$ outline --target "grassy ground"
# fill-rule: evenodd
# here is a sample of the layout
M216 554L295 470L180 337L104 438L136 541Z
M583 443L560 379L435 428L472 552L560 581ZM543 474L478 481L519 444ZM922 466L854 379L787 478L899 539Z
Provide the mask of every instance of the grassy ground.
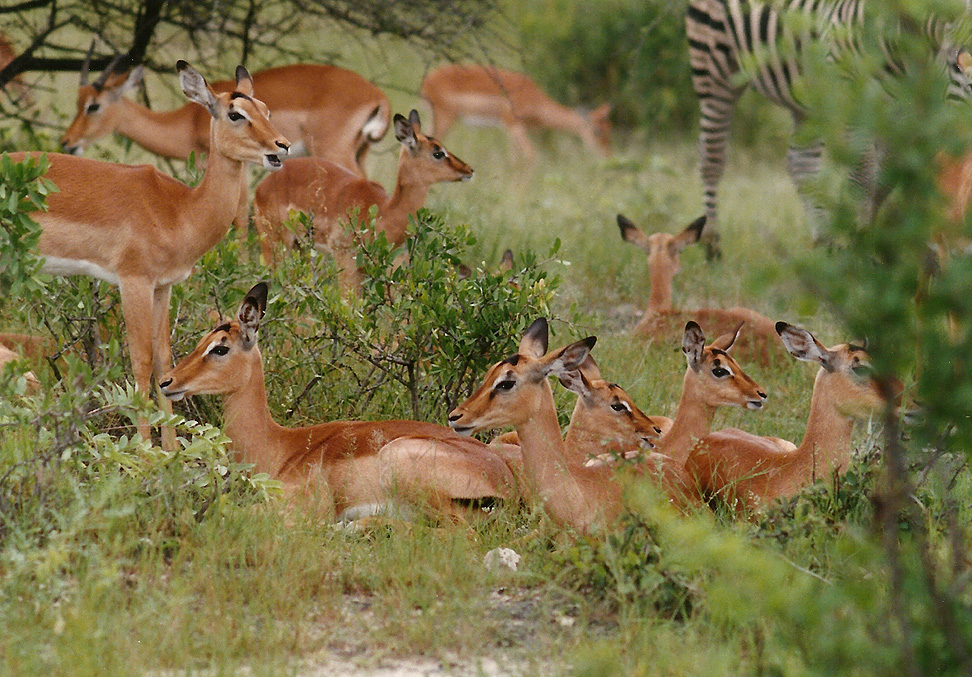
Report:
M174 530L128 528L118 534L96 526L112 509L104 504L79 517L83 525L62 525L74 545L6 554L0 567L0 672L7 674L239 674L369 674L384 668L391 674L742 674L769 669L796 674L810 669L811 659L786 639L786 630L748 618L728 620L720 609L729 606L709 581L733 581L716 566L670 564L688 582L628 590L603 571L625 566L591 542L569 540L533 507L503 506L471 525L393 524L357 531L280 514L271 506L222 506L218 517ZM548 269L564 279L556 310L563 315L574 303L586 318L576 331L600 336L595 353L605 375L625 387L647 413L672 415L678 398L685 359L676 351L680 337L652 345L627 333L648 298L645 254L621 241L614 220L619 210L649 229L675 231L699 214L701 202L694 139L619 135L611 159L593 159L575 139L540 134L541 159L530 169L513 162L503 133L457 126L445 144L477 170L474 182L434 187L428 205L451 222L467 222L478 237L472 263L496 264L503 249L547 251L556 237L564 245ZM846 339L789 272L788 256L809 246L809 233L777 148L735 150L722 187L723 260L707 264L701 250L687 250L675 286L675 302L680 307L744 305L813 330L825 344ZM669 522L661 538L708 529L699 553L723 547L727 563L744 561L752 542L799 581L857 574L855 548L825 529L784 545L749 537L750 527L705 517ZM796 361L773 366L743 365L771 396L765 412L720 411L715 427L733 426L799 441L803 433L814 369ZM392 67L371 57L361 68L378 80L399 82L406 91L391 91L395 110L426 109L415 97L422 60L405 56ZM398 144L389 136L369 161L374 177L391 186ZM516 572L488 572L482 562L486 551L503 545L524 556ZM30 441L5 437L0 444L0 463L9 463ZM99 151L133 162L145 156L107 139ZM198 337L198 326L175 326L177 350L186 351ZM54 107L69 110L73 80L65 77ZM269 392L275 411L284 406L281 393ZM660 603L667 585L678 602ZM569 335L561 329L551 342L556 346ZM693 599L696 611L684 613L684 600ZM767 572L766 585L782 578ZM266 356L282 346L263 346ZM43 381L53 377L38 365Z

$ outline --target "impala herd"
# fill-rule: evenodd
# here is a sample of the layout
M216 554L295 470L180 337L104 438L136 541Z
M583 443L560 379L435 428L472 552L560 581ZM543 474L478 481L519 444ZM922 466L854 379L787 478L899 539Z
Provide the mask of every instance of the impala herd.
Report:
M335 421L297 428L278 426L269 412L258 333L267 306L268 286L260 282L245 295L235 318L221 322L172 369L169 321L170 289L190 275L197 260L224 237L234 222L245 227L249 210L247 164L259 165L272 172L257 185L252 209L265 263L272 266L295 242L287 223L293 210L309 214L314 245L336 257L343 290L353 294L361 280L353 261L361 239L382 231L394 246L404 242L408 217L422 207L432 183L470 180L474 170L423 129L418 111L393 116L385 93L355 73L334 66L290 65L250 74L240 65L233 81L209 83L184 60L177 63L181 88L189 102L176 110L156 112L124 96L143 80L142 66L119 72L117 60L89 83L90 49L80 76L76 115L61 140L66 154L48 154L48 177L59 189L48 197L48 210L32 214L41 227L39 250L48 274L92 276L119 286L132 370L138 390L149 392L154 375L163 410L190 394L223 395L225 431L240 459L281 482L288 497L312 501L327 515L344 521L381 513L409 514L419 508L459 517L469 501L528 499L538 501L556 524L583 532L607 529L623 510L624 476L653 484L680 510L696 510L715 496L747 515L817 479L848 468L853 420L892 405L870 378L865 348L848 344L825 348L808 332L745 308L677 310L672 305L672 279L680 269L679 252L698 241L706 225L704 216L677 234L646 234L621 214L616 218L624 240L645 250L652 280L648 308L635 331L663 344L679 336L687 364L675 419L644 414L620 386L604 379L592 356L594 336L548 351L548 321L539 318L525 330L516 353L491 367L479 388L447 416L448 426L415 421ZM597 153L609 152L608 106L585 112L557 104L525 75L486 66L452 65L429 71L420 88L440 137L459 119L504 125L523 160L535 158L526 129L540 126L570 131ZM729 353L735 346L743 357L769 362L783 353L819 364L805 437L799 446L779 438L759 437L734 429L710 430L718 406L761 410L768 396ZM186 158L193 152L206 153L205 178L193 189L149 166L128 166L78 157L88 145L114 132L165 158ZM391 195L364 175L363 158L391 124L401 146L396 184ZM554 376L578 398L566 435L562 436L548 376ZM0 337L0 366L18 356L19 343ZM468 436L478 431L514 427L488 445ZM172 430L162 429L161 444L171 450L178 444ZM143 420L137 430L147 438L151 427ZM707 344L702 325L718 337ZM28 387L39 387L35 375L27 373ZM14 153L17 161L38 153Z

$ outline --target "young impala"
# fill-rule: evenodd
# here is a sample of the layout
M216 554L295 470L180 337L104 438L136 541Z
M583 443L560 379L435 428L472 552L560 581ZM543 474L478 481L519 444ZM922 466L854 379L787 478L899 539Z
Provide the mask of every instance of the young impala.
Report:
M211 118L211 151L207 158L205 176L196 188L191 188L149 166L129 166L58 154L48 154L50 168L46 176L59 188L47 198L48 209L31 215L41 226L39 251L45 257L44 272L62 275L84 274L119 285L133 374L138 388L148 394L153 370L157 378L171 367L169 300L172 285L187 278L197 260L227 233L241 199L245 162L256 163L273 170L280 166L290 144L270 124L266 105L253 97L253 82L243 66L237 68L237 86L235 92L217 94L210 89L201 75L183 61L177 62L181 86L187 97L207 110ZM163 434L164 445L174 445L171 429ZM147 437L149 424L141 422L138 430ZM12 154L14 161L24 160L25 153ZM167 399L160 403L171 412Z
M587 532L610 525L623 509L622 486L617 480L615 469L604 465L589 467L583 461L588 455L604 450L598 435L587 443L574 438L571 448L561 437L553 397L547 377L553 375L570 379L570 373L582 365L597 339L590 337L547 354L547 322L541 317L525 331L517 354L494 365L487 373L483 383L469 398L450 413L448 422L460 434L468 435L481 430L510 426L515 427L520 441L525 475L530 485L529 492L540 499L551 518L560 525ZM669 476L666 467L647 462L633 466L632 470L650 476L662 486L676 502L680 502L681 487ZM593 441L594 447L582 446Z
M757 359L764 363L782 355L772 321L757 312L743 307L719 308L703 308L692 310L675 310L672 303L672 280L681 269L680 254L686 247L699 241L706 223L706 216L700 217L676 235L660 232L647 235L625 216L618 214L617 221L623 240L644 250L647 256L651 285L647 310L633 331L656 340L665 340L690 318L720 334L731 331L741 323L745 322L747 330L740 340L737 352L740 356Z
M465 65L445 65L430 71L422 81L421 92L432 108L436 134L443 138L458 117L472 123L503 125L511 139L527 162L533 162L537 155L527 135L528 128L552 128L574 133L591 149L604 157L610 153L610 104L605 104L587 113L564 106L551 99L535 82L523 74L486 66L469 64Z
M397 246L405 240L408 217L423 206L430 187L433 183L469 180L474 171L434 139L422 133L418 112L412 109L409 119L397 114L394 119L395 135L402 145L399 158L398 175L394 191L390 197L380 184L367 180L332 163L315 158L298 158L287 162L281 171L267 177L257 186L254 205L256 227L260 235L265 260L272 264L275 249L280 241L292 246L294 235L283 226L291 210L305 211L313 215L313 234L316 246L333 253L341 270L341 282L345 289L356 288L360 283L355 262L355 237L344 226L357 210L358 217L367 220L370 207L377 207L376 229L385 234L389 242Z
M413 421L337 421L296 428L281 427L274 421L268 408L261 352L257 344L259 326L267 304L267 285L259 282L244 298L236 319L219 325L199 342L197 348L159 381L164 394L173 401L195 394L224 394L224 429L243 462L253 463L257 472L264 472L283 483L288 496L316 497L340 519L349 519L391 510L400 504L429 505L449 512L453 500L511 496L514 481L509 469L494 449L475 440L464 439L445 426Z
M272 112L274 126L294 144L293 153L301 151L333 162L353 172L364 174L362 164L369 147L383 137L389 124L390 104L380 89L354 72L333 66L300 64L277 67L254 73L252 85ZM60 141L66 153L80 154L86 146L111 133L118 133L153 153L169 158L186 159L191 152L208 152L210 147L209 116L205 108L189 103L175 110L154 111L124 96L141 82L144 72L141 64L128 72L116 73L117 59L92 83L88 85L90 51L81 72L76 115ZM215 94L232 93L235 87L233 81L219 81L210 85Z
M781 438L756 436L737 429L726 429L706 435L692 450L686 465L687 472L696 479L700 488L707 494L721 494L728 503L749 513L778 498L793 495L804 485L846 470L850 461L851 436L855 417L867 417L888 404L869 375L868 357L863 348L848 343L825 349L809 332L780 321L776 328L788 351L798 359L821 364L815 380L805 436L799 447Z

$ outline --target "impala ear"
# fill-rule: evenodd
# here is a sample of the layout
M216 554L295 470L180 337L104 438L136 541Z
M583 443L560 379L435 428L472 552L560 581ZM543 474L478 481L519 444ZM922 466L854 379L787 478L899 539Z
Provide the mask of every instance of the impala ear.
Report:
M592 390L590 382L579 368L558 374L558 379L565 388L577 394L583 398L590 398L592 395Z
M544 375L552 374L559 377L567 373L578 369L588 356L596 341L596 337L590 336L567 346L545 357L543 371Z
M397 140L410 150L414 150L417 145L417 140L415 134L415 130L411 122L403 116L399 114L395 114L393 121L394 122L395 134Z
M682 351L686 356L689 367L694 371L698 371L702 362L705 344L705 337L703 332L699 325L693 321L689 321L686 325L682 341Z
M781 321L776 323L776 330L787 350L797 359L819 363L826 371L833 372L836 368L835 355L818 341L810 332Z
M266 309L268 294L268 285L264 282L260 282L248 292L239 309L238 316L245 349L249 349L256 343L259 326Z
M674 237L669 245L673 254L679 253L686 247L699 241L703 232L706 221L706 216L704 215L694 221L680 233Z
M504 252L501 259L499 266L501 271L512 271L514 264L514 256L512 250L508 248Z
M713 341L712 347L726 351L730 350L734 344L745 322L740 322L734 331L722 335Z
M203 106L215 117L218 112L218 103L216 98L203 77L184 60L178 60L177 65L181 87L187 98Z
M419 114L416 109L411 109L409 116L409 121L415 133L421 133L421 123Z
M236 86L236 91L250 97L254 97L254 87L252 77L244 66L238 65L235 72Z
M546 318L541 317L534 321L525 331L518 348L518 353L528 357L537 358L543 357L546 353L548 348L548 324Z
M647 253L650 247L648 238L643 231L634 224L630 219L619 213L616 220L623 240L641 248Z

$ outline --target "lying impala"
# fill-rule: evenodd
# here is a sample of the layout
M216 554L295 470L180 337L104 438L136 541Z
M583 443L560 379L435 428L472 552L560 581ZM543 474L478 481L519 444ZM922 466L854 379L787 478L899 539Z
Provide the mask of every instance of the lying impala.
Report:
M569 447L561 437L552 393L546 376L552 375L570 379L570 373L583 364L596 340L590 337L547 354L547 322L541 317L525 331L517 354L494 365L487 373L483 383L469 398L450 413L448 422L460 434L468 435L481 430L510 426L514 426L520 440L525 474L531 486L528 491L543 502L543 507L556 523L586 532L609 526L622 511L622 487L613 468L605 466L587 467L582 459L603 449L598 438L594 447ZM634 466L632 470L654 477L668 491L680 494L681 488L671 480L664 468L658 469L652 462Z
M262 357L257 342L259 325L267 304L267 284L259 283L248 292L235 319L218 326L200 341L196 349L160 380L161 389L171 401L195 394L224 394L224 429L241 459L282 482L288 495L319 498L340 519L350 519L393 509L402 502L408 505L430 505L448 512L454 500L510 496L514 481L509 469L494 449L475 440L463 439L447 427L414 421L338 421L297 428L282 427L273 420L267 405Z
M701 489L708 494L720 494L729 504L749 513L778 498L792 495L814 480L845 471L849 465L851 438L855 418L868 416L888 404L869 374L868 357L863 348L848 344L825 348L809 332L780 321L776 328L786 348L797 359L819 363L821 367L816 376L805 436L799 447L781 438L756 436L737 429L726 429L706 435L692 450L686 465L687 472L696 479Z
M456 120L461 118L471 123L495 124L504 126L512 142L527 161L532 162L537 158L527 133L528 128L553 128L576 134L586 146L605 157L610 153L610 104L605 104L587 113L567 107L553 100L532 80L524 74L487 66L469 64L465 65L445 65L430 71L422 81L421 92L432 108L436 134L443 138Z
M328 160L363 176L363 162L369 147L383 137L389 124L390 106L388 99L380 89L354 72L328 65L301 64L277 67L253 73L253 85L273 114L273 125L295 144L294 150ZM118 133L153 153L169 158L187 159L191 152L208 152L210 147L209 116L205 108L190 103L174 110L154 111L123 96L136 87L145 74L141 64L129 72L115 73L120 56L92 83L87 83L91 50L81 71L76 116L60 141L66 153L80 154L86 146L111 133ZM232 81L218 81L210 86L215 93L233 93L235 86Z
M149 166L130 166L50 153L48 177L60 190L48 196L48 209L31 215L41 226L39 251L45 257L44 272L62 275L84 274L119 285L132 368L137 387L148 394L153 372L159 376L171 367L169 305L171 286L187 278L197 260L226 234L236 213L243 188L244 165L248 162L279 169L290 144L269 123L267 105L253 97L253 82L244 67L237 67L237 86L233 93L215 94L201 76L184 61L177 62L182 89L189 98L207 110L211 118L211 151L207 157L205 177L192 189ZM171 429L163 432L163 443L171 448L175 442ZM147 438L150 426L143 421L138 430ZM25 159L25 153L11 155L16 162ZM172 411L167 400L161 400L164 410Z
M719 334L730 332L741 323L745 322L747 330L740 340L737 352L741 357L757 359L764 363L782 355L773 322L763 315L744 307L718 308L703 308L692 310L675 310L672 303L672 280L681 269L680 254L686 247L699 241L705 227L706 217L702 216L676 235L660 232L648 235L626 217L618 213L617 221L623 240L644 250L647 255L651 285L647 309L634 331L650 338L664 341L688 320L695 320Z
M317 247L332 252L341 270L342 288L353 289L361 283L355 263L355 238L344 225L356 214L366 220L371 206L377 207L376 230L385 234L389 242L397 246L405 240L408 217L423 206L430 187L433 183L469 180L473 174L472 168L453 155L436 140L423 134L418 113L413 109L408 119L396 114L394 120L395 134L401 145L396 186L390 197L381 186L332 163L315 158L298 158L288 161L281 171L267 177L256 187L254 207L256 228L260 234L264 258L269 263L274 262L274 251L280 241L291 247L295 236L284 225L291 210L305 211L312 215L314 240Z

